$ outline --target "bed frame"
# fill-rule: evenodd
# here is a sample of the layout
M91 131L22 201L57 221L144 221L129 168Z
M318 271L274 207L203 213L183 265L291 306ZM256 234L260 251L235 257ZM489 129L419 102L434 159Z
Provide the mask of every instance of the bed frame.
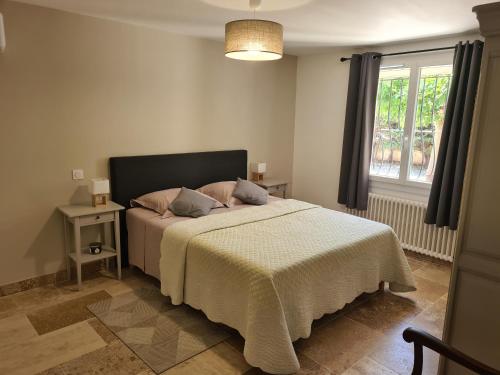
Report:
M109 159L109 171L111 187L111 199L126 208L130 208L130 200L150 192L171 188L184 187L195 189L212 182L236 180L238 177L246 179L248 171L247 150L223 151L174 154L139 156L113 157ZM126 227L126 211L120 211L122 266L128 266L128 235Z

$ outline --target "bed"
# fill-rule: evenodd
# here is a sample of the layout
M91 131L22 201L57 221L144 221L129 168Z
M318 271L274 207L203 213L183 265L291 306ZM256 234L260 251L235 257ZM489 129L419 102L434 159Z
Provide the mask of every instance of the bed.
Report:
M130 265L140 268L143 272L160 280L160 247L164 232L166 228L173 224L181 221L190 220L189 218L177 216L165 219L162 219L160 214L154 211L140 207L134 207L126 210L126 226L128 234L127 238L128 246L128 257ZM212 210L209 215L219 214L241 209L253 207L252 205L243 204L228 208L217 208ZM280 200L281 198L270 196L268 202L274 202Z
M292 199L276 199L263 206L241 207L237 209L213 209L210 215L196 219L173 219L169 222L143 209L128 209L121 219L132 235L125 231L122 240L128 249L129 261L160 280L162 293L170 297L174 304L185 303L204 312L210 320L223 323L239 331L245 339L244 355L248 363L267 372L284 374L296 372L300 367L293 345L294 340L310 336L312 321L342 308L362 293L377 291L380 282L387 282L391 290L401 292L415 290L415 284L406 258L392 229L385 225ZM117 158L110 159L111 188L113 199L128 208L130 199L148 192L179 186L196 188L209 183L247 177L247 154L244 150L203 153Z

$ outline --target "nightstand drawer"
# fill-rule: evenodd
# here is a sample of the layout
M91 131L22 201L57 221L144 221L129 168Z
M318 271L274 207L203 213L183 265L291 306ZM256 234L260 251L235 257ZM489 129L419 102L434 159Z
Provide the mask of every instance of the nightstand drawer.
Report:
M97 224L101 223L114 221L114 213L112 212L108 212L110 213L105 213L90 215L80 217L80 226L83 226Z

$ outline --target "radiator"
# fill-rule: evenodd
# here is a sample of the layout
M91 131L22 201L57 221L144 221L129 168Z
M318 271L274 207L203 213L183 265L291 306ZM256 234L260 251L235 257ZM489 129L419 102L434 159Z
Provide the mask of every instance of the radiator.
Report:
M347 208L345 212L358 216L390 225L397 235L403 248L447 261L453 261L456 239L456 231L452 231L447 228L438 228L434 225L425 224L424 221L426 210L426 204L424 203L396 198L370 193L368 201L368 209L365 211Z

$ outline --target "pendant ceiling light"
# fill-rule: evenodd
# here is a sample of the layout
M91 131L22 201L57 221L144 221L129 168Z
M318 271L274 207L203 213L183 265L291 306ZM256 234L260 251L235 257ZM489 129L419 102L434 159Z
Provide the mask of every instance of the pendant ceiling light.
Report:
M283 52L283 26L278 23L266 20L254 19L239 20L230 22L225 25L225 55L230 58L242 60L257 61L276 60L282 58ZM250 0L250 7L254 12L260 5L260 0Z

